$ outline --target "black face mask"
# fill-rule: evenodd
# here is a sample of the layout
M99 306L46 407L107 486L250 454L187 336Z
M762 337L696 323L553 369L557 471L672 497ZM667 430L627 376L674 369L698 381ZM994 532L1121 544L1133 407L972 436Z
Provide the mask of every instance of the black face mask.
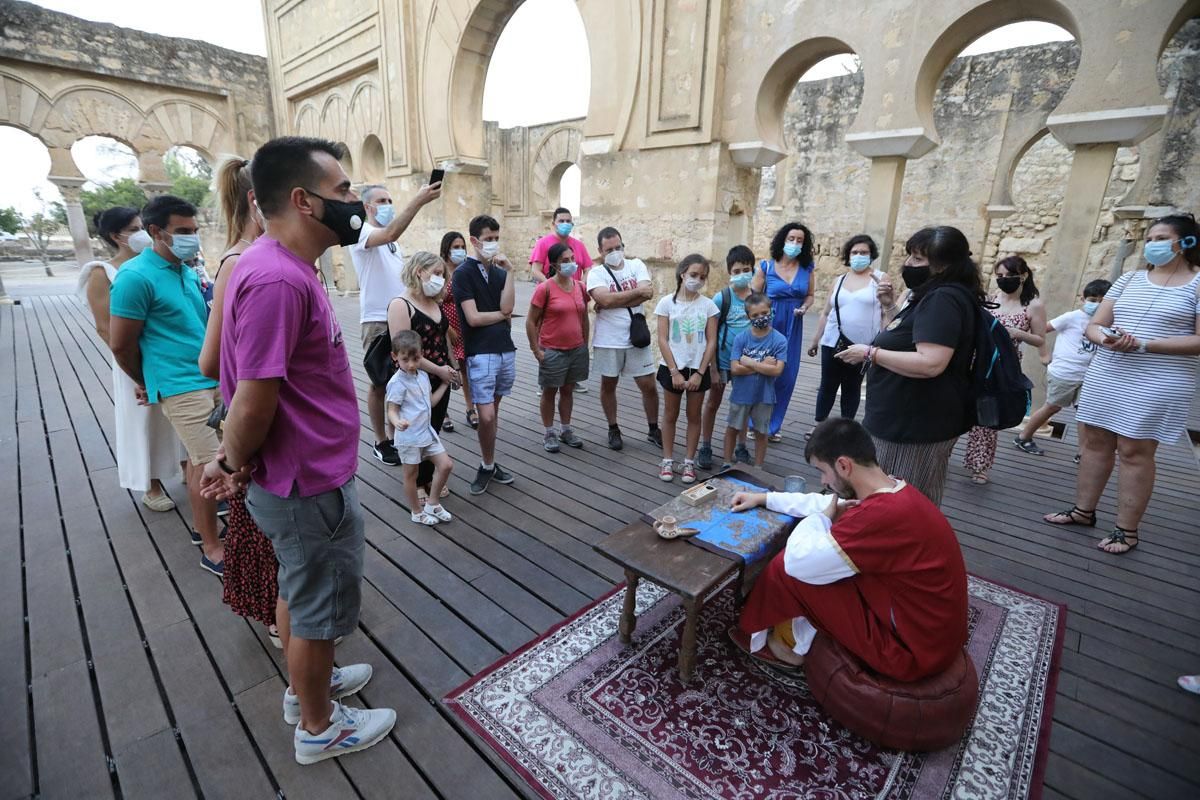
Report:
M997 287L1003 292L1007 294L1013 293L1019 289L1021 285L1021 277L1007 276L1005 277L998 277L996 280Z
M321 199L324 204L324 212L319 221L336 234L340 246L349 246L355 244L359 241L361 228L366 217L365 207L363 201L355 201L349 202L326 198L314 192L307 190L311 194Z
M929 280L931 274L928 266L903 265L902 270L902 278L906 286L910 290L915 290Z

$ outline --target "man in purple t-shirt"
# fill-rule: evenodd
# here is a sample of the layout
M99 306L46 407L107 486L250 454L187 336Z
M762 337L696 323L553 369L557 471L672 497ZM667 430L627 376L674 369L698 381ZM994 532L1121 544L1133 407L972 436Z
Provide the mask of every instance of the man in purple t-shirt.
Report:
M266 233L244 252L225 292L221 346L221 391L228 407L222 450L204 474L204 493L224 497L246 487L246 507L273 546L279 565L279 597L276 618L291 681L283 696L283 719L294 726L295 760L304 765L369 747L387 735L397 719L393 709L358 710L336 701L359 691L372 676L369 664L333 667L334 640L357 628L365 542L362 515L355 487L359 424L356 396L342 332L313 264L328 247L356 242L366 215L339 163L345 147L318 138L282 137L261 146L251 162L251 176L257 203L266 221Z

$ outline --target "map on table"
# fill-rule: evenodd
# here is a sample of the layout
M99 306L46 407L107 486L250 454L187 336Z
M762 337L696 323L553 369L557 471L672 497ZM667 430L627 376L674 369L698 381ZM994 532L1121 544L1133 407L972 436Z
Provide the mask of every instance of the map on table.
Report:
M701 532L686 541L721 555L733 555L746 564L751 564L772 553L781 537L786 536L798 519L759 507L748 512L734 513L730 507L733 496L741 491L762 492L768 489L733 475L746 475L740 472L731 472L722 477L714 477L705 482L717 489L716 498L696 508L688 503L680 496L644 515L649 525L665 516L675 516L679 527L697 529Z

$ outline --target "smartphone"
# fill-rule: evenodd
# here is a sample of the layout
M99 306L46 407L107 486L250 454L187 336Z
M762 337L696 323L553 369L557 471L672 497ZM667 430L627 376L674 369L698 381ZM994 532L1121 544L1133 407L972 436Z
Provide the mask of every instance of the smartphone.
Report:
M1103 334L1108 338L1113 339L1119 339L1124 333L1122 330L1116 327L1102 327L1100 329Z
M442 168L434 168L431 173L429 183L429 185L434 185L444 181L445 170Z

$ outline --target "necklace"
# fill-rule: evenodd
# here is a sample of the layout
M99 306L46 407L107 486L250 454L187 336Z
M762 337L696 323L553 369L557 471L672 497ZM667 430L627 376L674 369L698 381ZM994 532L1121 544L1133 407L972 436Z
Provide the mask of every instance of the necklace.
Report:
M238 242L244 243L247 245L251 245L254 243L253 242L244 238L239 238Z

